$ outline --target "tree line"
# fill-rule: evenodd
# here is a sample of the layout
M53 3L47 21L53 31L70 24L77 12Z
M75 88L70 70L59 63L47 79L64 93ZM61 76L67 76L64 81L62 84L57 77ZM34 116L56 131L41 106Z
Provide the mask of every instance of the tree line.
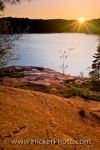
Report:
M50 19L46 20L40 19L34 19L22 18L18 18L6 17L4 18L0 18L0 34L9 33L9 34L18 33L62 33L66 32L65 33L69 32L74 33L79 33L96 34L100 34L100 19L95 19L87 21L82 25L81 26L77 20L72 20L56 19ZM6 21L6 28L4 28L3 24L5 23Z

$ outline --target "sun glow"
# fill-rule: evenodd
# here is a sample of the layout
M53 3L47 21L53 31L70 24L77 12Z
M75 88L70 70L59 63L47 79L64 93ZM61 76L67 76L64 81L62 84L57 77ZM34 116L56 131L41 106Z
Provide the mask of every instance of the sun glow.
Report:
M85 18L83 17L79 17L78 21L81 25L82 24L85 22Z
M70 28L74 29L72 30L75 31L73 30L80 32L85 32L90 33L89 26L91 25L86 21L85 17L79 17L79 18L70 24Z

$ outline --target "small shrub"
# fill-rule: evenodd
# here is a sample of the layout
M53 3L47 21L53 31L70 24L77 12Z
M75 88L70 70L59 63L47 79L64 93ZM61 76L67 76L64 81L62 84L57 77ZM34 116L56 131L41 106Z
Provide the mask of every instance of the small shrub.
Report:
M83 118L87 117L86 116L86 114L84 110L83 109L79 111L79 115Z
M32 90L37 91L39 91L45 93L49 93L50 90L47 86L39 84L32 83L34 84L28 83L30 84L26 84L25 87Z
M19 72L12 72L8 74L9 77L16 78L20 78L24 77L24 74Z
M90 83L91 87L90 85L90 90L97 91L95 92L100 92L100 80L96 81L98 80L92 80Z
M81 88L73 86L72 86L68 89L64 90L59 93L66 98L74 96L78 96L88 100L91 100L100 101L100 95L93 94L88 88Z
M0 68L0 77L5 77L6 76L15 78L19 78L24 77L24 73L20 72L23 70L10 71L9 69L5 68Z

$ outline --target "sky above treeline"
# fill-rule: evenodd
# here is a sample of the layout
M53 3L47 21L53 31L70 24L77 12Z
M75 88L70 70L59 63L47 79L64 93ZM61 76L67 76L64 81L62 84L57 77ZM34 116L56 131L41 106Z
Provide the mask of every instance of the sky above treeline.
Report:
M12 5L7 5L7 6L4 13L5 16L20 17L34 18L43 19L59 19L57 18L64 19L76 19L80 17L80 16L84 16L86 19L99 18L100 18L100 0L28 0L21 0L23 1L19 4L11 6Z

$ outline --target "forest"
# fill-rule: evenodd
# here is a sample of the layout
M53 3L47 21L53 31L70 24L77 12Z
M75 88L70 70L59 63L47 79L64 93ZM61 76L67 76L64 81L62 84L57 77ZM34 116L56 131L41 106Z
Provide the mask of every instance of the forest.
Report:
M86 21L85 22L84 24L78 24L80 23L76 20L72 20L56 19L50 19L46 20L42 19L37 19L21 18L3 17L4 18L0 18L0 34L4 34L6 33L10 34L17 33L69 33L79 33L96 34L100 34L100 19L94 19Z

